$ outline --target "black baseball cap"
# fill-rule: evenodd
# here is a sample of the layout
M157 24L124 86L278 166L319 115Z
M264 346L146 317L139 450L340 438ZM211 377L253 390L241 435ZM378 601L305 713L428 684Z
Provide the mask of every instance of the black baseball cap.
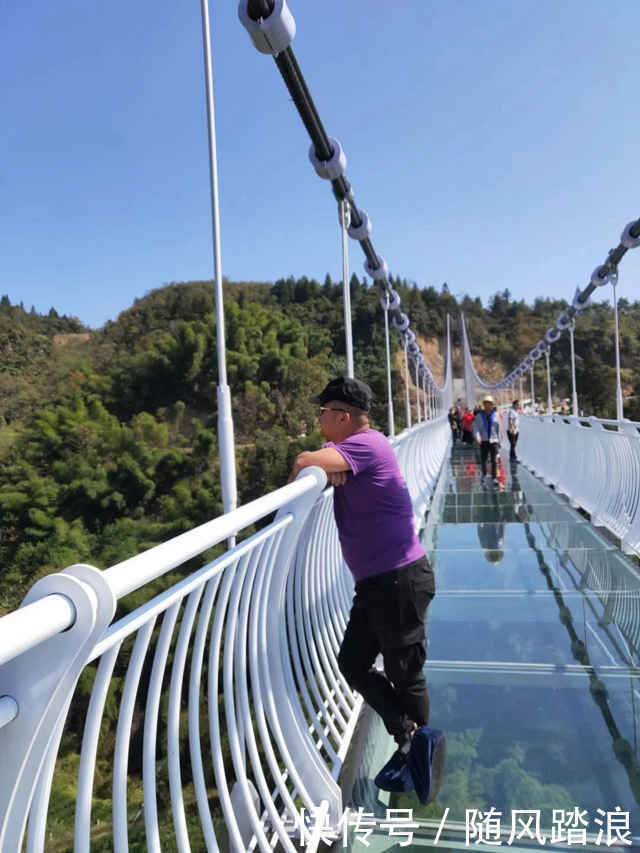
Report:
M310 397L309 402L322 405L331 400L340 401L365 411L369 411L373 397L371 389L367 384L357 379L346 377L339 377L329 382L320 394Z

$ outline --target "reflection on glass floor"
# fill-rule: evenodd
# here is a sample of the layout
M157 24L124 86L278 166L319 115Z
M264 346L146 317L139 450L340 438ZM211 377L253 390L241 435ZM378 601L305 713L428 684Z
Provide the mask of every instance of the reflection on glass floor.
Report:
M582 814L573 843L586 824L587 850L605 848L607 821L621 826L621 835L640 850L640 769L639 750L640 710L640 574L635 566L564 500L522 467L502 460L499 486L482 484L474 451L456 448L440 483L422 537L436 575L437 594L429 609L427 674L431 703L431 725L446 730L448 746L444 782L436 802L422 807L413 794L391 795L377 790L371 780L394 746L376 717L351 804L384 818L388 808L410 809L420 825L408 849L432 845L442 819L447 816L437 847L464 848L467 810L501 813L502 846L507 846L514 809L540 814L540 831L549 846L555 825L554 847L566 847L571 815ZM399 850L398 840L377 830L371 838L370 850ZM538 847L540 843L526 835L512 839L510 847ZM352 851L364 846L352 838Z

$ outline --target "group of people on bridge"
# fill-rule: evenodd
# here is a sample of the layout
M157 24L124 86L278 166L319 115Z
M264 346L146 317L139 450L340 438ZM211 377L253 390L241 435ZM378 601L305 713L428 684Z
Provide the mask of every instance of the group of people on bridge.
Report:
M487 478L487 462L489 461L491 469L491 477L494 485L498 485L497 461L501 440L500 415L492 395L485 395L481 404L472 410L468 407L462 408L457 404L449 410L448 417L454 445L458 440L471 446L475 443L479 450L482 477ZM520 402L516 398L507 414L506 432L510 445L510 461L517 461L516 447L519 435Z

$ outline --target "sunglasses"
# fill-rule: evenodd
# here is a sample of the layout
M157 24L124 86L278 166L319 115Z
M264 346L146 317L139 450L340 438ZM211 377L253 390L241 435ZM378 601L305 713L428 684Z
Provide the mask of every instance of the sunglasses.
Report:
M346 409L335 407L336 408L326 407L319 407L318 412L318 417L321 417L325 412L329 411L349 413Z

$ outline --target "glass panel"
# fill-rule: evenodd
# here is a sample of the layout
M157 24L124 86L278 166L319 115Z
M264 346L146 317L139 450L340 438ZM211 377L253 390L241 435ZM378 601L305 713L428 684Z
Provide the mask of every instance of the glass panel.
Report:
M478 491L458 493L450 492L443 495L444 507L467 505L492 505L496 504L511 506L520 503L528 503L536 505L545 504L558 504L562 499L548 490L542 494L537 493L532 498L528 489L526 496L522 490L510 491L496 491L492 489L482 489Z
M600 827L594 821L618 806L628 814L635 849L640 849L640 575L638 568L555 493L526 470L502 460L500 487L481 484L474 452L456 450L423 529L423 543L436 577L437 593L428 610L426 671L431 701L430 724L447 732L447 756L443 786L435 803L422 807L414 794L388 794L377 790L371 780L395 746L375 714L368 765L363 767L355 801L384 819L386 808L410 808L421 823L408 850L432 845L440 818L448 808L447 825L437 847L460 849L465 846L464 826L466 809L495 809L504 815L502 846L507 844L512 809L539 810L548 845L554 808L570 813L576 808L586 811L591 844L580 849L601 849L593 843ZM371 838L371 850L399 850L398 839L391 838L378 827ZM518 849L537 846L530 840L509 845ZM354 851L363 845L351 842Z
M612 810L618 805L631 813L631 827L640 827L640 781L636 732L640 705L640 685L636 676L610 677L560 671L542 675L534 671L496 674L478 668L472 672L445 671L429 674L432 718L447 732L447 762L444 783L437 803L451 809L450 819L465 820L465 808L487 808L492 806L506 814L522 808L543 810L547 827L551 824L551 808L570 810L577 805L595 817L597 809Z
M544 575L540 570L536 553L530 550L519 550L501 551L495 554L485 551L470 552L462 550L438 550L427 552L427 557L435 572L438 594L448 590L547 590L548 586ZM544 550L542 555L554 578L557 578L557 571L560 567L559 558L554 550Z
M483 505L473 505L447 506L443 509L439 520L444 523L486 522L491 521L512 522L533 520L538 521L578 521L580 517L570 508L556 503L533 505L514 501L511 506L505 503L493 503L489 501Z
M429 542L434 541L430 548L475 550L481 547L485 549L525 549L532 548L527 537L531 537L537 547L544 548L556 545L564 549L571 548L613 548L584 520L584 522L548 522L525 524L513 523L449 524L434 524L428 523L425 529L425 537L429 533Z
M602 666L628 666L633 655L629 641L614 623L600 624L605 608L603 601L587 601L579 592L561 592L555 587L553 591L492 593L486 592L438 592L430 607L428 643L429 660L532 662L563 665L579 663ZM636 609L640 604L640 593L632 603Z

